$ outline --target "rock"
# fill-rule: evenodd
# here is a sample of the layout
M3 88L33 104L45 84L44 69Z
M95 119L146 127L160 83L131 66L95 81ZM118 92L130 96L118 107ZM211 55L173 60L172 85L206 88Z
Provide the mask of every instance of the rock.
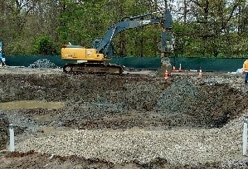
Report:
M58 66L57 66L49 60L47 59L40 59L34 62L34 63L29 65L28 67L31 68L58 68Z

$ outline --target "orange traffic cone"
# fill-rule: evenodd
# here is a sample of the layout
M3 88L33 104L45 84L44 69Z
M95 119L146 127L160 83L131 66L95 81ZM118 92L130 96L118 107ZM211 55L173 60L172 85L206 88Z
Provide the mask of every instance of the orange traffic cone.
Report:
M202 78L202 69L200 68L198 76L198 78Z
M164 75L164 79L168 79L169 77L167 69L166 68Z

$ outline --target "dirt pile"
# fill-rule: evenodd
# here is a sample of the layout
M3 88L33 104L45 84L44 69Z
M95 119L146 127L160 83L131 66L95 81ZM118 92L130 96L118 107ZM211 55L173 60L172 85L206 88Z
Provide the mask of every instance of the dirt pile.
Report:
M195 81L191 79L183 79L174 82L168 89L164 90L160 98L157 103L156 107L156 111L163 112L165 113L167 118L175 119L170 123L176 126L181 124L183 126L187 125L195 127L205 126L212 127L221 127L231 119L242 112L245 108L245 103L248 99L244 97L244 94L237 89L231 87L227 84L223 83L219 83L213 84L210 80L210 82L199 81ZM201 83L199 84L195 84L196 82ZM179 122L176 121L179 120Z
M193 168L221 168L221 165L219 163L209 164L200 164L196 166L180 165L174 165L176 166L171 165L164 159L160 159L158 158L148 163L143 164L137 161L133 161L132 163L126 164L116 165L110 162L102 160L96 159L85 159L80 157L72 156L68 157L52 156L49 154L41 154L33 152L23 153L18 153L7 153L4 157L0 159L2 169L3 168L19 169L22 168L24 169L29 168L63 168L92 169L90 168L99 169L167 169L167 168L171 169L186 168L186 169Z

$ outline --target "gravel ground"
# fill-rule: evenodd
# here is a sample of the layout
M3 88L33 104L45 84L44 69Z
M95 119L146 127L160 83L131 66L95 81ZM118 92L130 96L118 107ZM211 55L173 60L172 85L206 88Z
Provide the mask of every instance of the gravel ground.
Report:
M92 158L96 158L109 161L113 163L129 163L135 160L139 161L142 163L147 163L157 158L166 159L168 163L176 165L180 164L185 165L194 165L202 163L208 163L221 162L223 166L232 165L232 161L243 160L241 148L242 144L242 126L243 118L241 117L230 122L220 129L176 129L156 131L133 130L119 131L86 130L74 130L44 137L38 138L30 138L24 142L17 144L17 151L27 152L32 150L41 153L53 154L63 156L68 156L75 155L90 159Z

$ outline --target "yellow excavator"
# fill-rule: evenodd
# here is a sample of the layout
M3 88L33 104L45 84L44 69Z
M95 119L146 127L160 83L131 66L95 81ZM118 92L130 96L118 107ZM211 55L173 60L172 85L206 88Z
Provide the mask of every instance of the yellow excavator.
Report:
M81 46L77 45L73 45L69 44L70 45L64 45L61 50L61 53L62 59L67 60L75 60L77 63L68 64L63 67L63 72L68 73L78 74L82 73L93 74L122 74L123 70L124 70L123 66L119 65L109 64L105 63L105 61L110 61L110 58L105 57L104 54L98 52L98 50L94 48L85 48Z
M62 46L61 53L62 60L75 61L75 63L66 64L63 68L63 72L68 73L79 74L83 73L92 74L108 74L119 75L123 73L124 69L122 65L111 64L107 62L113 55L113 50L111 42L114 37L119 33L128 29L136 28L137 27L141 27L153 24L161 24L163 29L161 39L160 46L160 50L163 54L168 52L168 46L172 45L172 39L170 33L171 28L172 24L172 17L170 11L167 10L163 11L159 11L143 15L131 17L126 18L110 27L106 33L103 39L96 39L93 43L93 48L84 48L83 46L77 45L67 44ZM155 18L152 17L156 14Z

